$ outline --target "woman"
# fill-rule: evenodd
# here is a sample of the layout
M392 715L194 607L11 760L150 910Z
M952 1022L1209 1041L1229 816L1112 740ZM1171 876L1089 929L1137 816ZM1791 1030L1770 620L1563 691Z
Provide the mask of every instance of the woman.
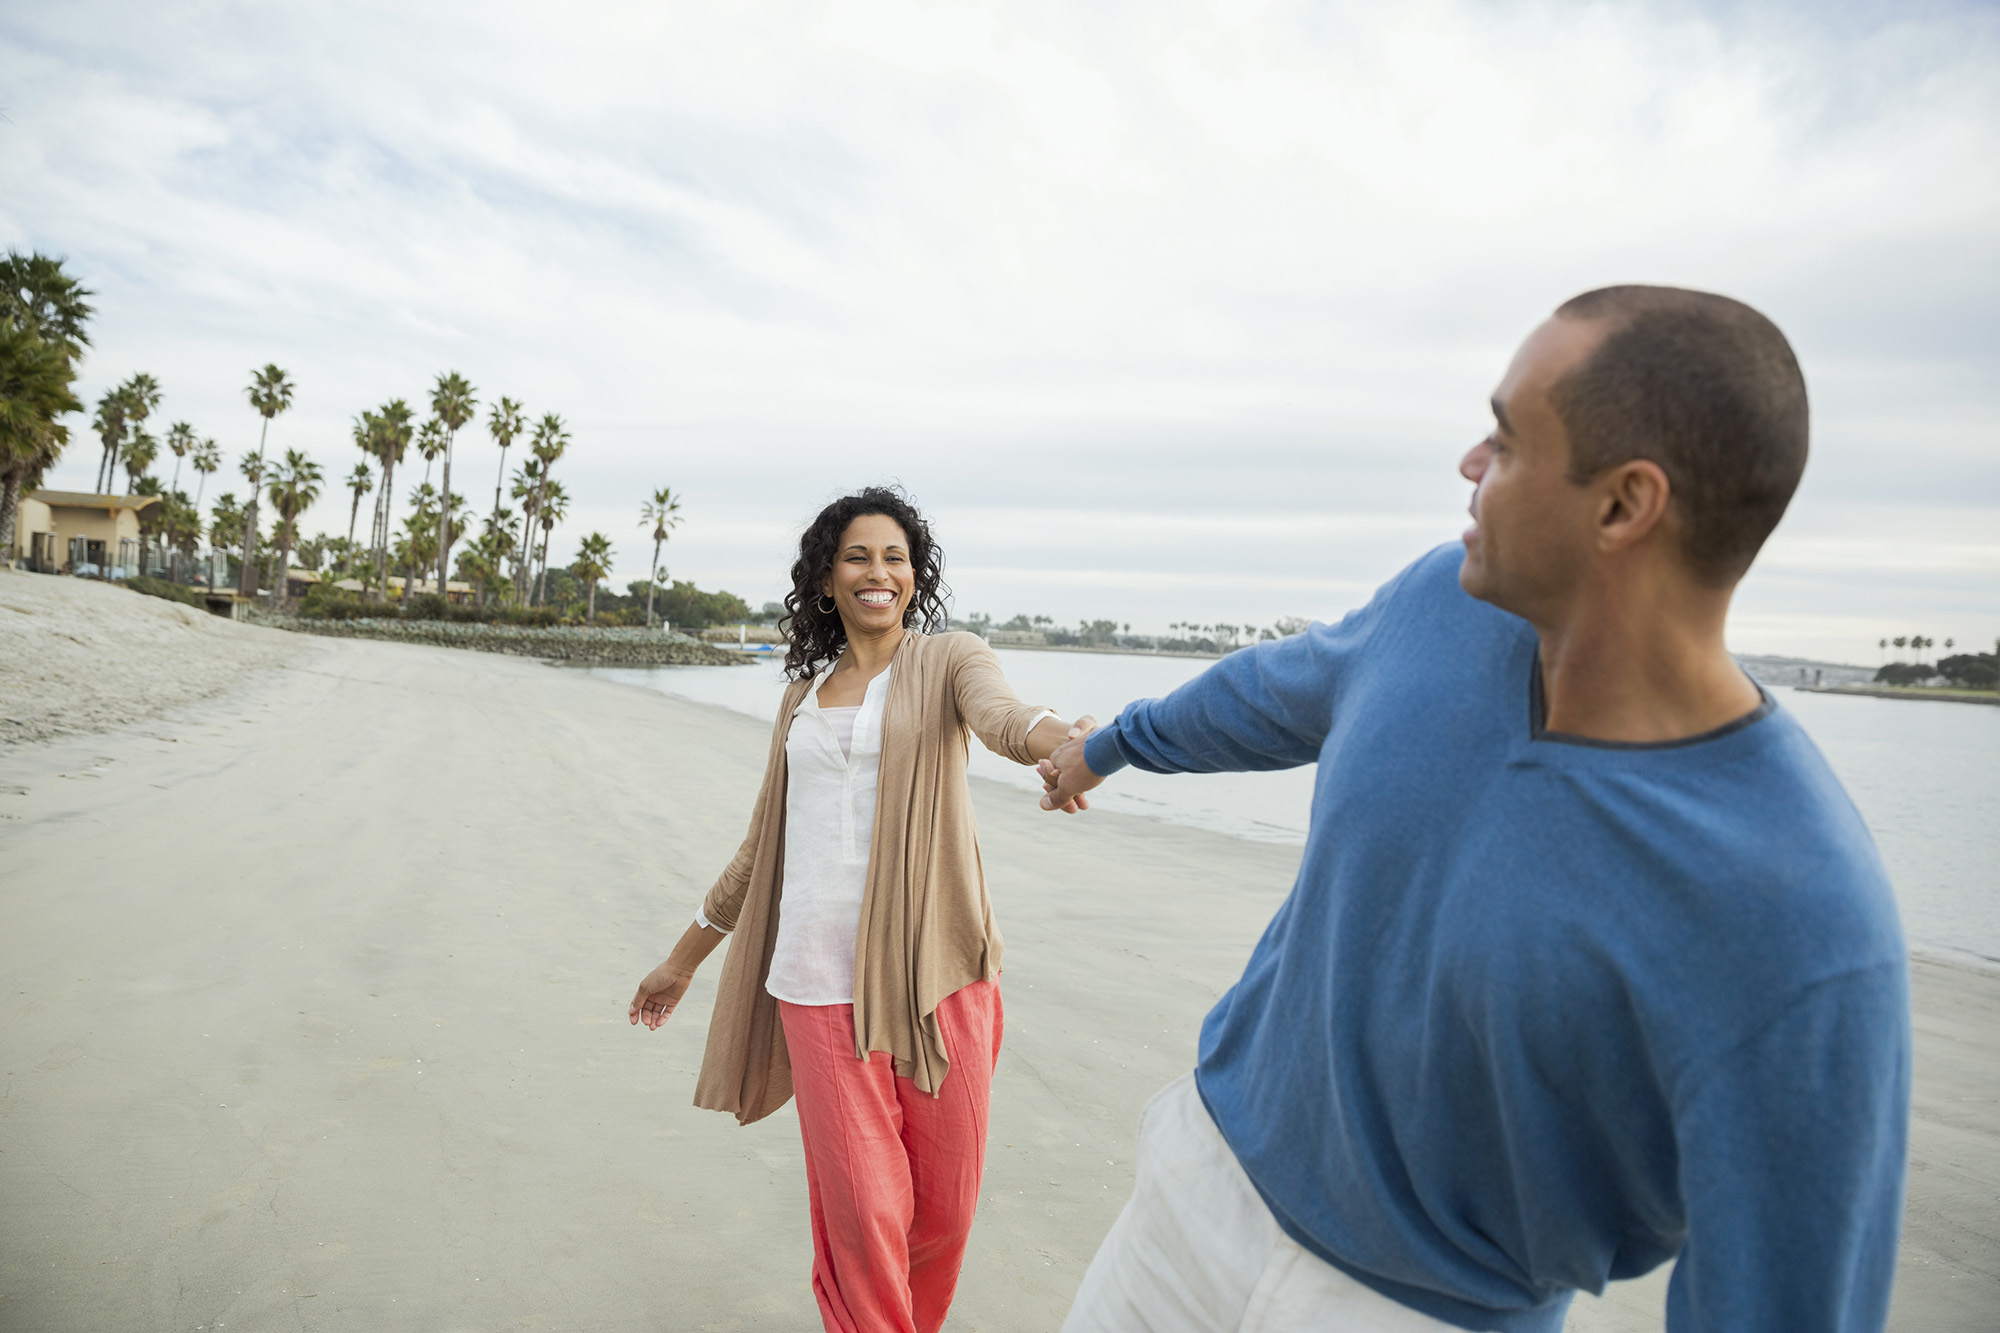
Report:
M942 557L923 518L899 491L870 487L827 506L802 535L787 600L787 688L747 837L670 956L638 985L629 1018L656 1030L683 998L698 964L731 932L694 1102L752 1123L797 1096L807 1169L814 1248L813 1287L827 1330L933 1333L942 1326L962 1263L983 1167L989 1088L1001 1038L1000 941L984 885L966 776L968 729L996 753L1033 765L1083 730L1014 698L990 649L976 635L944 632Z

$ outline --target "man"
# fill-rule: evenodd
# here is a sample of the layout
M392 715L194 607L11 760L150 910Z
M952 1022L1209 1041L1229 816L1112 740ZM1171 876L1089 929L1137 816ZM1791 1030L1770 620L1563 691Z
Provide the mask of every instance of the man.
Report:
M1055 809L1128 764L1163 773L1320 765L1309 836L1294 889L1202 1031L1196 1071L1155 1098L1142 1118L1135 1192L1090 1267L1065 1328L1075 1333L1269 1328L1559 1330L1571 1296L1678 1259L1667 1304L1669 1330L1879 1330L1886 1315L1899 1221L1910 1078L1906 962L1889 888L1864 825L1804 732L1727 655L1723 632L1731 594L1794 492L1808 451L1805 386L1785 337L1758 312L1719 295L1621 286L1575 297L1526 340L1491 401L1496 427L1460 464L1475 490L1464 544L1426 555L1340 623L1234 654L1165 699L1130 704L1113 724L1067 743L1043 768Z

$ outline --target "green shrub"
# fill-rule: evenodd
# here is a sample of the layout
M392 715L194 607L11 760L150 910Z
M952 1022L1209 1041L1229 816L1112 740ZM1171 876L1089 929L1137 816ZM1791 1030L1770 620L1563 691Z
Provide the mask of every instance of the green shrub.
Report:
M125 580L125 586L131 590L150 596L178 602L206 610L206 600L204 595L196 590L162 580L144 576L134 576Z
M710 626L732 624L750 619L750 609L742 599L725 591L704 594L690 582L676 582L659 590L654 603L655 616L671 622L676 628L692 630ZM638 622L643 623L643 604ZM643 588L643 584L633 586Z
M302 600L298 613L302 618L337 620L396 617L399 613L394 603L377 602L322 584L310 588Z
M500 624L525 627L549 627L560 623L560 612L552 606L524 607L498 603L483 607L473 604L452 603L435 593L413 593L407 605L395 600L377 602L322 585L309 590L297 613L303 618L337 620L380 618L479 624Z
M1918 684L1937 675L1937 669L1929 664L1911 663L1890 663L1881 667L1874 678L1875 682L1898 686L1908 686Z
M1944 657L1937 664L1939 673L1955 684L1966 688L1989 689L2000 688L2000 653L1986 654L1961 654Z

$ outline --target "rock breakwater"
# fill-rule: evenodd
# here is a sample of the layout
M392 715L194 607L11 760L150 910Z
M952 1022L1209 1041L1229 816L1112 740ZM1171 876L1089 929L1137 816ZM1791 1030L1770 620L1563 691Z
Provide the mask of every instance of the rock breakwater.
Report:
M547 660L633 666L733 664L748 661L743 654L716 648L679 633L665 634L640 628L600 628L576 626L532 627L440 621L408 621L392 618L317 620L286 616L259 616L257 623L309 635L411 643L526 656Z

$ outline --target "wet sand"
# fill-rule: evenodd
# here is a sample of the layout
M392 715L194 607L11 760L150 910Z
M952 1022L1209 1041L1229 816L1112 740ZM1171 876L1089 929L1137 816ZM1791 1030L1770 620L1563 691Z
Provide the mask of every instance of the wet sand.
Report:
M240 678L231 690L110 731L0 749L0 976L0 1329L814 1329L802 1164L790 1110L748 1129L689 1106L715 965L668 1028L651 1035L623 1021L632 986L678 932L742 833L768 734L756 720L529 661L401 645L332 641ZM1006 1042L997 1082L986 1194L950 1329L1052 1330L1128 1188L1134 1120L1144 1099L1191 1063L1199 1018L1228 984L1289 883L1297 851L1119 816L1057 819L1008 789L978 788L984 855L1008 941ZM1917 966L1918 1084L1908 1218L1893 1327L1927 1331L1987 1328L2000 1304L2000 977L1921 963ZM1661 1275L1577 1304L1572 1329L1660 1329Z

